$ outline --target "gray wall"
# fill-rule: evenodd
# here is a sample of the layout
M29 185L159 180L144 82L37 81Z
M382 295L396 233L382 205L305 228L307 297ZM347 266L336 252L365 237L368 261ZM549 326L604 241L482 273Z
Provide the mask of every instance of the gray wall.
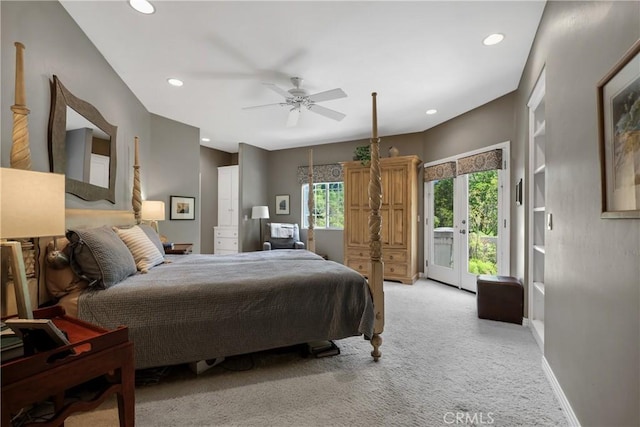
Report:
M49 83L54 73L73 94L95 106L109 122L117 126L117 156L116 201L115 205L105 201L88 202L70 194L66 194L66 208L130 210L133 178L133 147L135 135L140 138L141 181L143 198L166 200L168 213L168 201L171 194L199 196L198 171L193 166L199 164L199 133L197 129L157 116L153 117L132 93L58 2L51 1L33 2L1 1L0 5L1 27L1 162L3 167L8 167L11 146L12 118L10 107L14 102L15 51L14 42L19 41L25 45L24 64L27 106L31 111L28 117L33 170L49 171L49 157L47 145L47 131L51 97ZM180 225L168 220L160 223L161 232L171 240L193 242L198 249L200 243L199 218L194 222L182 221ZM166 182L169 175L173 176L171 182Z
M1 121L2 167L8 167L12 138L12 113L9 107L14 104L15 66L15 41L25 44L24 65L27 107L32 111L28 117L33 170L49 172L49 158L47 144L47 133L51 95L49 83L55 73L71 93L95 106L109 122L117 126L117 155L116 206L106 201L87 202L69 193L66 197L66 207L71 208L112 209L131 209L133 140L136 135L148 142L150 133L150 116L146 110L78 27L59 3L50 1L38 2L21 2L1 1L0 5L1 11ZM148 145L140 150L141 162L148 165L150 150ZM141 175L143 190L148 187L148 171L143 168Z
M206 253L210 254L214 252L214 233L213 228L217 225L218 221L217 199L218 197L218 166L226 166L231 164L232 154L200 145L200 163L201 185L200 220L201 232L200 240L201 242L201 253Z
M514 123L516 95L514 91L424 132L424 149L422 156L425 163L431 162L507 141L512 141L515 137L515 127ZM518 224L522 225L522 218L524 218L524 209L513 202L510 207L511 220L510 265L511 274L520 278L524 278L524 242L517 240ZM522 171L518 172L518 167L513 156L513 144L511 144L510 179L513 185L522 175ZM422 264L424 267L424 221L421 221L419 232L419 241ZM421 201L421 218L424 218L424 205L423 201L424 185L420 184L419 189Z
M159 225L162 235L166 236L169 241L176 243L193 243L193 252L200 253L200 224L201 220L200 197L200 173L199 168L200 160L199 129L155 114L151 114L151 141L152 149L149 164L141 164L141 169L149 168L149 183L147 192L142 194L144 199L165 201L166 215L165 221L161 221ZM170 196L176 196L195 197L195 220L170 220Z
M514 139L514 115L515 92L506 95L424 132L389 136L381 135L381 156L386 157L390 146L397 147L401 155L418 155L425 163ZM269 169L278 173L269 173L269 191L270 209L274 209L275 194L290 194L291 206L290 215L277 217L277 221L301 223L301 190L296 178L297 166L308 166L308 149L313 148L313 161L315 165L334 163L351 160L356 146L369 144L369 139L269 152ZM343 232L339 230L327 230L315 229L316 252L327 254L329 258L338 262L343 262ZM418 178L418 209L421 220L418 229L419 236L418 251L420 271L424 271L424 209L422 176L422 166ZM303 238L306 242L306 231L302 229ZM516 263L512 254L512 266ZM381 124L385 117L380 117ZM514 228L511 233L516 233Z
M528 158L523 137L526 133L526 102L543 65L546 64L546 148L547 210L553 214L554 228L546 234L545 281L545 345L544 354L578 418L582 426L640 426L640 278L640 219L607 220L599 218L601 208L596 95L596 85L640 36L640 2L548 2L518 92L518 144L526 153L518 152L518 158Z
M242 253L262 249L262 242L260 242L260 220L251 220L252 206L269 205L268 190L268 180L265 178L279 171L270 167L268 161L268 151L245 143L240 143L238 156L239 166L239 186L240 190L239 199L240 210L239 227L239 249ZM274 218L274 208L270 206L270 216ZM266 220L262 220L262 226L266 225Z

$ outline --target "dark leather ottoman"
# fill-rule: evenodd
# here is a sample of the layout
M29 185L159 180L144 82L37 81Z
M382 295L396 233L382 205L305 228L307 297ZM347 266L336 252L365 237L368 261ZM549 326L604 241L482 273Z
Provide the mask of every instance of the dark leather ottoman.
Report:
M522 325L524 298L524 291L523 286L517 278L505 276L479 275L477 279L477 309L479 318L514 323Z

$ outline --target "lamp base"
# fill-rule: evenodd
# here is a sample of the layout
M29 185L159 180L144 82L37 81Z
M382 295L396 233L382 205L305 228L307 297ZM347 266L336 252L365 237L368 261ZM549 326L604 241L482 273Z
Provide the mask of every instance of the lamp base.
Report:
M31 303L29 293L28 284L22 251L21 243L16 241L2 241L0 244L2 248L8 250L10 253L12 274L15 290L17 310L19 318L28 319L33 319L33 315L31 307Z

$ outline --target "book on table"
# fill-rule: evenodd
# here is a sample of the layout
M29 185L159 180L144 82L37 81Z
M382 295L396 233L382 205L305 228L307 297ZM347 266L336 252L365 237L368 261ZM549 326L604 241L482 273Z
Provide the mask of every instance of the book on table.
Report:
M3 322L1 324L1 333L0 337L1 343L1 354L0 358L1 362L6 362L24 355L24 348L22 339L11 329Z

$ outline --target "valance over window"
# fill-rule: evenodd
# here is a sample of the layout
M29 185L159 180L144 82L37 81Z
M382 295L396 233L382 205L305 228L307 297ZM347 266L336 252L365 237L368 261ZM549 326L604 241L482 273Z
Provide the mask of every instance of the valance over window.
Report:
M425 168L424 179L425 182L450 178L465 174L490 170L503 169L502 154L502 149L496 149L461 158L456 161L451 161L429 166Z
M456 162L446 162L439 164L435 165L426 167L424 173L424 180L425 182L444 179L450 178L454 178L456 175Z
M323 165L313 165L313 182L316 183L337 182L341 182L344 180L343 175L342 166L339 164L327 164ZM307 184L309 180L308 166L300 166L297 170L297 178L299 184Z

